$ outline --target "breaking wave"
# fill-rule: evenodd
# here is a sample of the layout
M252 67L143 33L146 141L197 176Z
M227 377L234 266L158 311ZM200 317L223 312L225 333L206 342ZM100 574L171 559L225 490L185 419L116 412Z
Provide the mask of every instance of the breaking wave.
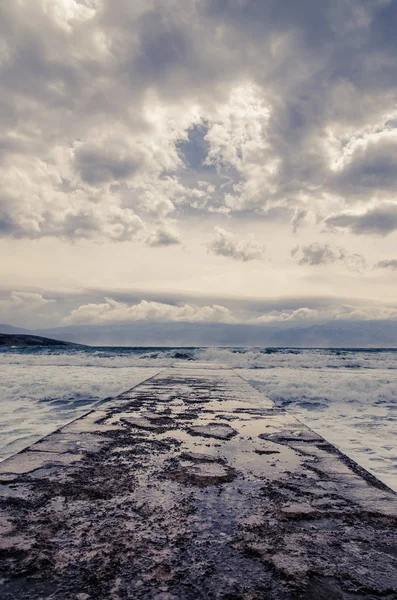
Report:
M397 369L397 351L388 349L305 349L283 348L242 348L220 347L164 348L155 348L99 347L79 349L67 348L50 348L17 348L5 351L0 349L0 364L20 364L40 366L71 366L115 368L155 366L164 367L170 366L177 361L198 361L222 363L233 368L256 369L288 368L329 369L378 369Z

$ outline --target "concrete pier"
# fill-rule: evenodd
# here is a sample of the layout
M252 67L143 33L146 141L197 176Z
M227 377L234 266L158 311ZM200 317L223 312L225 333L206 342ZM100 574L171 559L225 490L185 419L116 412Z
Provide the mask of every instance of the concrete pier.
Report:
M264 397L232 370L214 365L193 363L182 368L170 368L43 439L0 464L0 600L123 600L181 600L212 599L235 600L318 600L397 599L397 495L322 438Z

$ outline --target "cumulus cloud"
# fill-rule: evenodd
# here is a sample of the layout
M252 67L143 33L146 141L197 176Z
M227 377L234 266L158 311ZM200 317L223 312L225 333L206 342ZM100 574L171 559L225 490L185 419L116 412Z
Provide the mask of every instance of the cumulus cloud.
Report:
M192 211L237 213L253 211L264 219L275 208L295 230L309 212L338 226L355 229L347 215L332 216L336 199L344 210L354 202L371 203L375 194L387 201L396 190L397 122L394 114L396 85L394 47L388 26L397 13L394 0L351 0L343 2L307 0L301 3L248 0L238 3L181 1L59 0L52 2L5 2L0 8L0 79L2 83L0 106L0 187L0 235L34 238L49 236L117 241L135 238L147 222L172 215L181 220ZM180 148L197 126L203 128L206 153L200 173L193 171ZM360 233L373 233L373 228L361 224Z
M255 241L252 237L242 240L230 232L220 227L215 227L215 234L212 240L207 245L208 250L214 254L219 256L223 256L238 261L247 262L253 260L259 260L263 258L264 250L264 246Z
M146 239L146 244L152 247L164 247L168 246L177 245L181 243L180 237L177 231L168 225L164 225L158 228L155 232Z
M313 309L305 307L293 310L273 311L259 317L249 319L250 324L293 323L299 325L299 322L304 321L310 323L314 323L332 321L378 321L397 320L397 308L382 306L365 306L342 305Z
M175 304L144 300L137 303L130 303L117 301L111 298L105 298L103 302L93 302L78 306L63 318L64 325L102 325L118 323L132 323L143 321L158 323L174 322L235 324L253 326L279 325L283 327L290 327L338 321L344 322L359 321L397 321L397 308L381 305L362 305L337 303L313 307L303 306L288 309L284 308L261 311L244 311L218 304L196 304L192 302Z
M383 268L394 270L397 270L397 259L383 259L385 260L378 261L374 267Z
M120 241L132 239L143 229L143 222L133 209L121 206L117 197L110 189L95 191L86 187L65 188L65 181L62 176L67 174L67 169L59 164L55 165L36 157L15 157L13 163L9 162L0 169L0 181L2 188L0 200L0 231L4 236L25 237L32 239L51 236L66 239L108 239L112 241ZM56 159L62 161L63 152Z
M47 305L55 302L55 300L51 299L44 298L41 294L29 292L12 291L8 300L2 301L2 305L19 310L24 310L28 308L33 310L42 308Z
M151 302L143 300L138 304L130 305L116 301L110 298L105 298L105 302L100 304L89 304L83 305L73 310L69 316L64 319L65 324L101 324L108 323L145 321L166 322L170 321L177 322L224 322L229 323L235 321L231 311L225 307L217 305L207 306L199 306L187 304L177 305L173 305L156 302Z
M274 185L273 180L277 172L279 159L272 154L268 138L268 126L271 114L271 110L264 97L263 90L252 84L235 88L232 92L227 103L219 105L218 109L209 122L209 127L205 138L209 145L206 163L216 165L219 171L225 170L234 172L234 182L231 186L231 190L225 193L224 200L225 208L230 212L255 208L265 208L267 204L264 189L270 190Z
M350 270L360 271L364 269L366 265L366 261L362 255L355 253L350 254L340 247L334 248L327 244L322 245L318 243L314 243L306 246L296 246L291 252L291 256L297 258L299 265L309 265L313 266L330 264L338 262L343 262Z
M384 203L376 207L370 209L363 213L346 212L328 217L325 222L330 228L343 229L348 229L353 233L359 235L366 235L386 236L397 229L397 204L391 203Z
M250 319L250 324L258 324L283 323L305 321L314 321L320 319L322 314L319 310L303 307L295 310L272 311L268 313L255 318Z
M12 291L9 296L1 300L0 301L0 316L1 320L7 322L15 319L19 322L23 321L33 315L46 321L47 312L52 309L56 302L54 299L45 298L42 294L32 292Z
M341 307L335 314L334 318L337 320L352 320L359 321L363 320L367 321L374 320L393 320L393 321L397 320L397 308L382 306L378 306L366 306L365 307L349 306Z
M164 295L159 294L151 299L134 295L127 300L124 291L118 298L106 297L98 293L88 293L72 294L66 290L55 299L49 292L39 291L35 292L15 290L7 294L3 293L0 303L0 321L21 325L37 327L40 320L42 327L60 324L77 326L90 325L105 325L115 323L134 323L140 321L158 323L220 323L232 325L261 326L299 327L328 322L397 321L397 307L371 302L359 302L352 300L316 298L275 299L271 301L252 301L238 302L224 298L183 298L165 299Z
M306 264L311 265L321 265L335 262L344 258L344 253L340 248L333 250L328 244L322 245L315 243L310 245L301 247L299 246L295 247L291 252L291 256L298 258L298 262L302 265Z

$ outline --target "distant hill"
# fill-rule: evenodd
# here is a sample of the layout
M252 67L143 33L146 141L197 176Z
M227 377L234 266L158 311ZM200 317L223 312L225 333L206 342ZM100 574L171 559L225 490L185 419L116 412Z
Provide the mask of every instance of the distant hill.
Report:
M35 334L61 338L72 342L86 344L93 346L232 346L311 347L339 347L352 348L397 347L397 321L330 321L319 324L298 327L285 324L256 325L209 323L180 323L142 322L101 325L79 325L35 331Z
M120 323L97 325L73 325L48 329L26 330L0 324L0 332L18 337L45 340L39 343L47 345L71 343L79 345L102 346L242 346L277 347L367 348L382 347L397 348L397 321L334 321L326 322L298 327L294 324L286 323L256 325L248 324L201 323L177 322L154 322L140 321L133 323ZM16 345L22 342L6 342ZM32 342L35 346L40 342Z
M28 334L32 333L30 331L26 329L5 324L0 324L0 333L7 334Z
M27 334L15 334L17 333L8 334L0 333L0 346L76 346L77 344L49 338Z

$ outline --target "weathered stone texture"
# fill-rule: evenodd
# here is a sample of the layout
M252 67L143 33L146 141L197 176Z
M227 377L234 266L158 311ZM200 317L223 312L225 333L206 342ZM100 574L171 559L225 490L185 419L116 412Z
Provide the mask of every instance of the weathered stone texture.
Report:
M349 600L381 598L391 600L397 599L397 495L290 415L277 408L232 371L207 364L168 369L0 464L0 600L123 600L223 599L228 600Z

